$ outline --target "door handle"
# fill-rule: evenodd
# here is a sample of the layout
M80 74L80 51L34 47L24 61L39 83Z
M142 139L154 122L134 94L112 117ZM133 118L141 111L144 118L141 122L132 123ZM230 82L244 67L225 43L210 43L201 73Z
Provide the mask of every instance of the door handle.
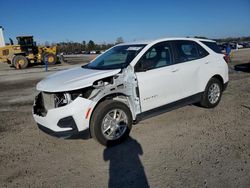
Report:
M175 68L177 69L172 69L171 72L176 72L180 69Z
M209 64L211 62L205 62L205 64Z

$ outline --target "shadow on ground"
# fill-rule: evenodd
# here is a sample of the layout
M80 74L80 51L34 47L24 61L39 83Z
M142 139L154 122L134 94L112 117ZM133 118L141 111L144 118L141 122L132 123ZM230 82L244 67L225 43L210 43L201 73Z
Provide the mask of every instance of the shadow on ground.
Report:
M248 63L235 65L234 68L237 72L238 71L246 72L250 73L250 62Z
M143 151L141 145L134 139L130 137L126 140L126 141L121 144L118 145L113 147L108 147L104 150L103 155L103 157L105 161L109 161L110 164L109 169L109 183L108 187L111 188L120 187L118 188L137 187L149 187L146 175L144 171L144 168L140 160L139 155L143 155Z

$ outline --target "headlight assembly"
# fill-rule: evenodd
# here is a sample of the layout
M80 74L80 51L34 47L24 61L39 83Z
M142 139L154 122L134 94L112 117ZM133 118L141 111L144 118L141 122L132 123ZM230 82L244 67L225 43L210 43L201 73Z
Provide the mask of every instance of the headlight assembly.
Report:
M68 104L72 101L71 99L71 95L68 93L58 93L54 94L54 104L56 108L59 107L60 107L64 106Z
M47 110L64 106L70 103L76 99L78 97L82 97L83 95L84 94L80 91L68 91L70 92L58 93L52 93L42 92L42 96L45 109Z

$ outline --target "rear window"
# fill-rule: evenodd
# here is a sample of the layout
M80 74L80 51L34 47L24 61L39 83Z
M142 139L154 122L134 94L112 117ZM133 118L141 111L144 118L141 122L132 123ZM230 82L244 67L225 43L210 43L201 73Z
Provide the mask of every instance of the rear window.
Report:
M217 53L218 53L222 54L222 52L220 48L215 42L201 41L201 42L207 46L212 50Z

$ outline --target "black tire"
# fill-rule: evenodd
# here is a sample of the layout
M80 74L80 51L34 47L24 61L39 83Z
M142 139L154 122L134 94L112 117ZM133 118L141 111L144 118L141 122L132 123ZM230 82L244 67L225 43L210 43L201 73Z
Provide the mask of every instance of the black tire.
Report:
M93 115L90 122L90 128L91 136L95 139L101 144L105 146L112 146L120 143L128 137L131 129L132 127L132 116L129 108L124 103L116 101L111 100L107 100L102 102L96 107L96 108L93 113ZM115 136L119 131L117 127L116 126L122 122L116 123L118 122L112 124L110 119L109 121L111 123L104 124L102 123L109 118L105 118L111 113L116 110L119 110L115 113L115 117L119 111L120 113L120 118L122 113L127 119L127 125L125 122L122 126L120 126L124 128L123 132L120 137L112 139L106 138L109 136L104 134L103 132L104 126L113 127L109 128L110 132L106 131L107 133L115 132ZM115 127L114 130L111 129ZM114 118L113 121L115 121Z
M56 64L57 60L57 56L55 54L49 53L44 53L43 56L43 60L44 64L46 60L48 61L48 65L52 65Z
M204 92L201 100L200 105L206 108L212 108L216 107L219 103L221 99L222 93L222 85L221 81L216 78L211 78L208 83ZM218 92L215 91L213 96L211 93L211 91L214 89L212 88L216 88L216 91L218 88Z
M29 63L28 59L24 56L22 55L17 55L13 58L12 63L12 65L17 69L23 69L27 68L27 67Z

